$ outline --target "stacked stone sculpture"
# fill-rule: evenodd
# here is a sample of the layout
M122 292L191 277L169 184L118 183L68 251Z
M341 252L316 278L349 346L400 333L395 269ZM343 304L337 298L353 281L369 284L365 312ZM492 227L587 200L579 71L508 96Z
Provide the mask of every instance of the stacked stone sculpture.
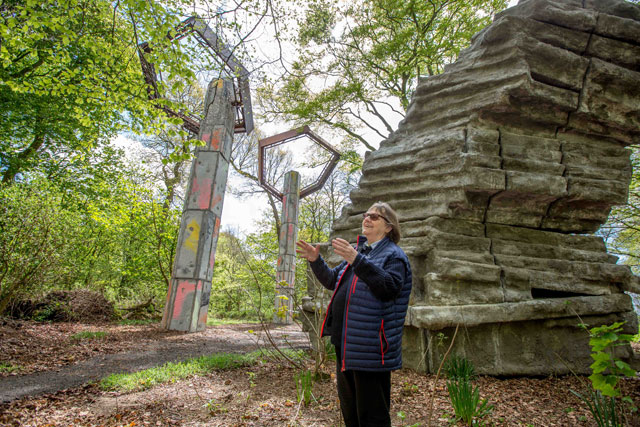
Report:
M590 359L587 333L578 324L599 325L624 320L627 331L637 333L637 318L627 291L640 292L638 279L612 255L608 254L603 239L592 234L606 221L612 206L626 203L631 173L629 145L640 142L640 6L620 0L527 0L497 15L492 25L475 35L471 44L443 74L420 79L408 111L398 130L365 158L359 187L350 194L351 201L335 224L333 234L354 241L361 228L361 213L378 200L389 202L398 212L403 232L401 245L410 257L415 281L406 322L403 350L405 366L423 372L435 372L459 324L452 352L470 360L480 373L498 375L545 375L553 373L589 372ZM312 294L304 304L307 315L316 314L327 299L311 286ZM619 347L618 358L633 359L631 347Z

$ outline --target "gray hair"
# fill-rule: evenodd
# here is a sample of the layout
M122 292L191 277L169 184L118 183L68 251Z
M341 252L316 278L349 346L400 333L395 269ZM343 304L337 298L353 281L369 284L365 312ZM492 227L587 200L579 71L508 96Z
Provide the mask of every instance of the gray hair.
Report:
M387 224L391 226L392 230L387 233L387 236L396 244L400 241L401 235L400 227L396 212L393 210L389 204L384 202L378 201L372 205L369 209L373 209L386 219Z

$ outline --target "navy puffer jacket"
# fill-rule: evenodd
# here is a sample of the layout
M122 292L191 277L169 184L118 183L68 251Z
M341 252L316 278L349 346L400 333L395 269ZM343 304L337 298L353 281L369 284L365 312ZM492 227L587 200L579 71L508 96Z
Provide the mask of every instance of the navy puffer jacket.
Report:
M411 290L412 278L410 264L404 252L386 236L375 247L366 257L358 252L352 266L345 261L331 270L321 257L311 263L312 270L320 282L328 289L334 292L326 313L331 313L331 305L339 288L343 286L348 286L342 325L341 349L342 353L342 370L381 371L390 371L400 369L402 365L401 343L405 318ZM359 235L357 249L360 253L367 238ZM326 314L321 336L328 335L325 330Z

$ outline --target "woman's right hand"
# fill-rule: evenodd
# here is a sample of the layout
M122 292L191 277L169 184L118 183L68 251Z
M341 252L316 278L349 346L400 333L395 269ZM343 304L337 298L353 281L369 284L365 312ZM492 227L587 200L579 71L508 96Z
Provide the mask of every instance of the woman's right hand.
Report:
M306 258L309 262L313 262L317 260L319 256L319 246L313 246L302 240L300 240L296 243L297 247L296 252L301 258Z

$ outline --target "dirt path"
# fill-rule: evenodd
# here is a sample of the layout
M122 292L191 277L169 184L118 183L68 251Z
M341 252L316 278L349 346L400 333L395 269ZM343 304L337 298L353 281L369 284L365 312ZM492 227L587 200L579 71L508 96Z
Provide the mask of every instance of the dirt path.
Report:
M307 406L298 401L297 368L271 361L246 367L216 371L134 392L105 391L88 383L111 373L133 371L201 355L219 352L244 353L264 345L264 334L256 333L261 326L254 324L214 326L200 333L188 334L163 331L158 325L135 325L24 322L0 319L0 397L4 403L0 403L0 427L73 426L83 427L162 426L174 427L229 426L281 427L285 425L336 427L342 425L331 363L321 368L324 376L312 384L313 399ZM532 425L550 427L587 427L595 424L584 404L568 390L588 391L588 379L570 376L541 378L496 378L480 376L472 381L483 399L487 397L494 410L483 419L485 424L506 427ZM392 416L394 425L426 425L426 420L432 416L434 426L445 427L455 424L445 379L401 369L392 375ZM309 346L306 337L296 326L269 328L275 340L287 347L300 348ZM624 393L632 398L635 406L640 406L640 378L623 380ZM640 425L637 414L629 419L629 425ZM98 338L86 338L87 332L100 333ZM433 414L428 404L433 398ZM309 360L308 369L313 369L313 362Z
M147 336L139 330L134 342L130 340L136 334L123 334L122 340L94 343L100 354L89 357L86 352L73 352L73 340L65 336L72 344L61 348L57 354L52 354L63 360L80 360L73 363L22 375L13 375L0 378L0 402L5 403L22 397L54 392L96 381L113 373L133 372L161 365L165 363L185 360L189 358L216 353L245 353L267 346L265 332L258 332L261 325L231 325L211 327L201 333L187 334L163 333L156 328L147 328L148 332ZM308 348L308 339L296 324L291 326L270 328L270 333L280 345L296 348ZM23 365L28 365L29 359L36 359L47 356L47 352L39 353L38 348L51 348L42 342L23 349L11 349ZM100 352L100 346L112 354ZM59 365L53 361L43 366ZM99 328L108 330L109 326L104 325ZM65 349L69 355L64 356ZM26 351L31 354L20 354ZM45 340L47 336L38 338Z

